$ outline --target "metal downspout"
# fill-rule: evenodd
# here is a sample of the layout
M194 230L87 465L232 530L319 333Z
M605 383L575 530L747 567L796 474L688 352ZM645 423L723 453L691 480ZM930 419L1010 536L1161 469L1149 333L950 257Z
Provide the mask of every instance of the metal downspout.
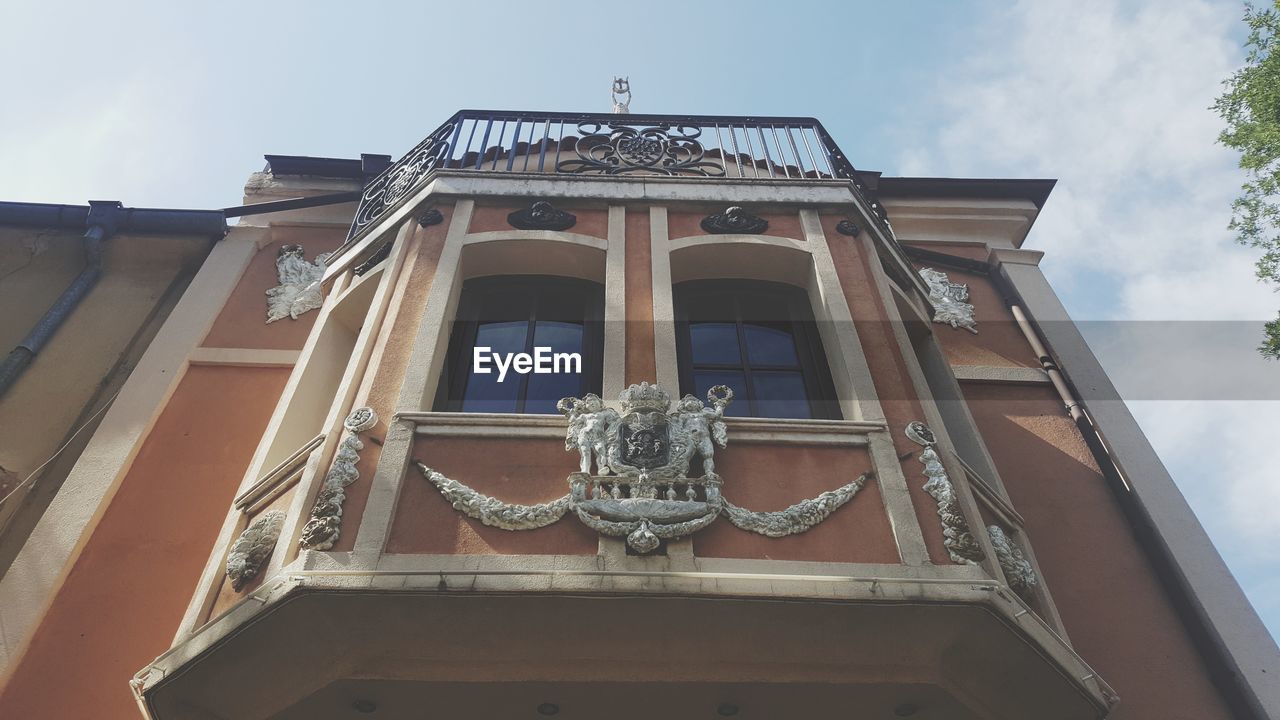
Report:
M73 281L16 347L8 354L0 365L0 398L13 385L60 326L96 284L102 274L102 242L112 235L116 228L116 213L123 205L115 201L91 201L87 222L89 226L83 237L83 246L85 254L85 266Z

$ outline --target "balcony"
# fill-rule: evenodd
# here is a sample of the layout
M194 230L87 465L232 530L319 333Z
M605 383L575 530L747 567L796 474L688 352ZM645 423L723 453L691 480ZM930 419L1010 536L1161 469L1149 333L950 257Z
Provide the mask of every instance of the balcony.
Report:
M887 234L889 230L885 211L821 123L814 118L576 113L464 110L457 113L366 185L348 236L348 244L388 214L438 170L490 173L622 177L653 176L709 181L847 181Z

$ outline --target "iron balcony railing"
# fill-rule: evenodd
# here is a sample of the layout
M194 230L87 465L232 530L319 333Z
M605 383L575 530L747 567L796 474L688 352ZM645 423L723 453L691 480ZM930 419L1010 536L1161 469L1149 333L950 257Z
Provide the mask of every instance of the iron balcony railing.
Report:
M884 210L868 192L851 163L816 119L799 117L755 117L529 112L462 110L366 185L347 240L378 221L437 170L584 175L648 175L747 180L848 180L888 231Z

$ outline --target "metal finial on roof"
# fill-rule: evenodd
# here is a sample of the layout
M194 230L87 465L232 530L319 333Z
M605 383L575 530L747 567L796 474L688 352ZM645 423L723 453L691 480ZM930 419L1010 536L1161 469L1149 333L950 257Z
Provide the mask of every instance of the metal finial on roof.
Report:
M615 77L613 82L612 91L613 113L618 114L629 114L629 103L631 99L631 92L629 86L629 78L625 78Z

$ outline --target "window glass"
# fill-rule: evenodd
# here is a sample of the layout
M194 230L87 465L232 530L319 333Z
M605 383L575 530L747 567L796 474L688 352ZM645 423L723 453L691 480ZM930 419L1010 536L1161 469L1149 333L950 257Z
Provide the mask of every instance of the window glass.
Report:
M740 354L736 324L715 322L693 322L689 324L692 337L692 347L693 361L698 364L739 364Z
M755 371L752 380L755 401L761 416L781 418L807 418L811 415L803 377L799 372Z
M600 391L602 336L599 319L603 311L603 295L599 284L568 278L528 276L480 278L464 284L446 366L437 395L436 409L470 412L555 413L558 399ZM476 372L475 362L477 350L485 356L487 372ZM523 373L515 369L521 355L528 355ZM499 371L499 362L507 368L505 375Z
M744 322L743 329L747 347L747 359L753 365L764 365L797 367L799 363L795 339L790 328L779 323L766 325Z
M728 415L782 418L839 418L839 413L824 353L806 294L798 288L765 282L711 280L683 283L675 287L678 349L682 390L705 399L708 388L723 383L734 390L736 400L727 410Z

